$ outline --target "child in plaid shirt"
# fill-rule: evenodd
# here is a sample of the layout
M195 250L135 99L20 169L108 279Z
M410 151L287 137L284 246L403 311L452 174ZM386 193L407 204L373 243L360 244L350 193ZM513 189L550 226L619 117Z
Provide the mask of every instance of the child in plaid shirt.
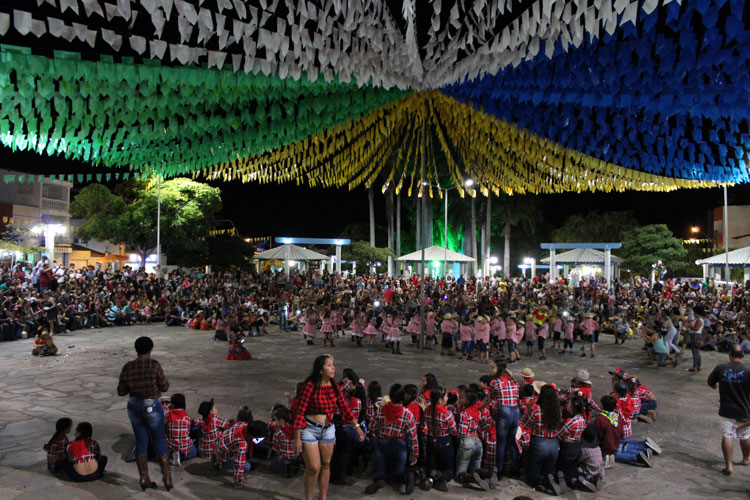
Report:
M76 482L84 482L93 481L101 478L107 463L107 457L102 455L98 442L92 439L93 429L90 423L86 422L80 422L76 428L76 439L69 444L67 450L68 462L66 471L71 479Z
M243 481L244 473L251 471L251 464L246 458L252 454L254 444L250 433L248 427L253 420L251 411L247 406L243 406L239 411L237 416L236 423L226 430L222 434L216 445L216 455L214 459L214 468L233 467L234 475L234 485L236 489L244 489Z
M56 473L64 471L67 461L67 449L69 442L67 435L72 429L72 420L69 418L60 418L56 423L56 432L50 440L43 448L47 453L47 464L49 472Z
M171 396L171 408L165 419L167 443L171 454L171 460L173 465L180 465L182 461L191 459L197 457L197 450L190 436L190 432L193 425L193 421L187 414L185 410L186 406L185 395L177 393Z
M275 425L275 429L272 439L272 449L274 457L269 469L274 473L279 474L288 478L295 476L297 470L296 463L298 455L294 451L294 431L290 423L291 415L288 409L282 407L276 409L273 414L273 421Z
M213 458L215 454L215 446L223 431L232 425L233 421L218 417L214 399L202 402L198 411L202 418L196 421L201 424L202 432L199 441L199 455L204 458Z

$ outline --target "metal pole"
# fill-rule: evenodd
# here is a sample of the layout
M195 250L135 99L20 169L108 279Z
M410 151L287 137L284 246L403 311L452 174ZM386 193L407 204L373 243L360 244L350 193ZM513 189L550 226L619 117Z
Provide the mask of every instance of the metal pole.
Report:
M158 181L158 187L157 210L157 244L156 251L157 255L156 262L160 271L161 269L161 256L160 233L160 224L161 202L161 172L159 172ZM146 266L146 262L144 262L144 270Z
M729 259L728 255L729 251L729 246L728 242L729 238L728 223L728 202L727 187L725 184L723 188L724 192L724 207L723 211L724 227L724 236L725 258L725 280L727 284L727 290L732 290L729 286L730 276Z
M444 217L444 260L443 264L444 272L444 277L447 278L448 272L447 252L448 230L448 190L446 187L445 192Z
M424 349L425 325L425 311L424 307L425 297L424 283L425 275L425 259L424 236L421 239L421 265L420 288L420 327L419 348L422 353ZM422 133L421 144L421 182L423 183L425 179L425 158L426 136L426 123L427 115L426 102L423 101ZM423 192L420 201L420 212L424 210L424 186L420 186ZM420 225L419 230L420 234L424 235L424 213L420 220Z

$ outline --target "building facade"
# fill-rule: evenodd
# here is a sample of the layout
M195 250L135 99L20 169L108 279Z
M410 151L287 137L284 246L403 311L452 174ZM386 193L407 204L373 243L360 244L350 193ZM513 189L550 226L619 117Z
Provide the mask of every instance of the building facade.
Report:
M750 246L750 205L728 205L728 245L729 249L736 249ZM724 218L723 207L718 207L713 210L713 242L715 248L723 249L725 247L724 240Z

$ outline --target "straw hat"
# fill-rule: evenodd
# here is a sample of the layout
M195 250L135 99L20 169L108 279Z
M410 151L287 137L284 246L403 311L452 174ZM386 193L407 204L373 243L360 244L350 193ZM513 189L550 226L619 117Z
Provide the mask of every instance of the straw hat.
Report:
M594 314L589 312L584 315L584 318L593 318L594 316Z
M543 381L536 381L532 383L534 390L537 394L540 394L541 388L546 385L547 385L547 383Z
M448 313L444 314L444 320L449 320L453 318L453 314L452 313Z
M523 369L522 369L520 373L522 377L528 377L526 378L534 377L535 374L532 369L531 369L527 367Z
M584 369L578 369L575 374L573 381L587 385L591 385L590 375L588 371Z
M534 319L534 315L532 314L527 314L526 316L526 320L533 321Z
M428 318L429 317L433 317L434 316L434 312L431 311L427 313Z

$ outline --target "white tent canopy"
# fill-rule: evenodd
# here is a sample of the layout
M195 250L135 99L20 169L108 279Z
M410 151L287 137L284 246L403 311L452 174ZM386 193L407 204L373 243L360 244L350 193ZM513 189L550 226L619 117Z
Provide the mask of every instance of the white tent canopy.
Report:
M746 267L750 267L750 247L746 247L728 252L728 260L729 266ZM700 265L721 266L726 265L727 257L727 253L721 253L721 254L697 261L696 264Z
M424 249L424 261L434 261L457 262L463 263L474 262L475 259L454 251L447 250L443 247L437 246L432 246ZM400 262L417 262L422 260L422 251L421 249L395 259Z
M578 265L582 264L595 265L605 265L605 253L595 249L585 248L587 249L575 249L555 255L555 264L574 265ZM611 255L611 262L614 264L620 264L625 260L614 255ZM550 256L541 260L541 262L546 264L550 262Z
M293 261L326 260L330 257L293 244L284 245L269 249L254 256L255 259L266 260L277 259L275 260Z

